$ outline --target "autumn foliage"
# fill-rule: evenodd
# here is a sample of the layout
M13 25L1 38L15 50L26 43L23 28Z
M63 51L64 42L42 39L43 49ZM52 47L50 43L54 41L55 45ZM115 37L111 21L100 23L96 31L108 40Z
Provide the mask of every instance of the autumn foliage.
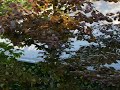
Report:
M87 26L86 28L85 22L90 23L96 22L100 20L106 20L110 22L113 21L108 17L103 15L103 14L96 10L93 10L93 7L91 2L89 2L82 0L25 0L24 2L20 2L19 0L18 1L12 2L12 1L8 3L9 2L2 2L2 5L7 7L8 8L2 11L2 16L0 16L1 20L0 25L1 23L1 30L0 32L7 36L11 36L12 41L17 45L17 43L19 44L25 39L27 39L26 35L29 37L27 38L32 38L35 40L36 40L47 43L46 41L48 41L47 39L52 36L54 37L52 38L58 38L59 44L61 41L65 36L66 35L66 41L68 35L66 34L65 33L70 31L68 30L73 30L78 29L80 32L91 36L91 38L94 38L91 33L92 29L89 27ZM89 17L85 16L86 13L88 13L91 12L91 16ZM22 39L15 39L16 36ZM83 7L85 3L86 4L88 5L85 7ZM46 40L43 40L43 38L46 38ZM54 33L56 35L51 35ZM51 43L52 41L54 39L51 39ZM55 46L59 46L58 44Z
M22 46L34 44L39 49L45 50L46 52L45 62L41 62L36 64L25 63L16 61L14 61L7 63L0 62L1 72L0 70L0 88L5 88L5 90L8 90L8 87L15 89L20 87L20 90L26 88L31 90L31 88L37 90L54 90L52 89L58 90L58 88L61 90L66 90L66 88L72 90L79 90L80 87L83 90L94 90L106 88L110 88L115 86L120 88L120 71L115 71L112 67L108 68L103 65L115 62L120 58L119 50L120 46L120 42L116 38L118 37L117 34L113 35L114 34L108 31L113 28L111 24L105 25L100 25L93 27L88 26L94 22L105 21L110 22L114 21L109 17L115 14L109 13L104 15L100 12L94 8L92 2L85 0L0 0L0 34L7 38L9 38L14 45L18 46ZM79 50L75 51L69 51L69 47L73 46L69 44L73 42L68 39L73 38L79 41L85 40L87 42L94 42L98 45L82 46ZM92 34L93 28L97 30L98 28L105 35L109 35L111 38L97 37ZM71 54L71 57L63 60L59 59L62 52L67 54ZM14 48L4 43L3 42L0 46L4 48L8 51L8 49L14 49ZM117 19L120 20L120 12L117 12L117 16L113 19L119 18ZM19 55L10 50L9 52L18 57ZM117 0L107 0L105 1L112 1L117 2ZM78 30L78 33L73 33L74 30ZM93 67L93 70L88 70L89 67ZM5 54L1 54L1 57L4 58ZM113 25L115 26L119 28L119 25ZM37 43L42 43L41 46ZM49 47L47 49L45 45ZM72 54L70 53L75 53L76 55ZM68 50L65 51L66 47ZM87 36L87 39L84 37ZM16 58L12 57L14 59ZM2 83L6 85L1 84Z

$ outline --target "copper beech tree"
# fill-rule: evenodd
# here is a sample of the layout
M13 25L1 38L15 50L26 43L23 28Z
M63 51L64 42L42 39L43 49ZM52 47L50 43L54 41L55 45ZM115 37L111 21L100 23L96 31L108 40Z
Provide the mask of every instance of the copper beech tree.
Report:
M119 50L120 46L119 38L119 34L112 35L114 34L108 30L114 30L114 25L119 31L120 25L107 24L103 25L94 26L94 30L98 30L102 32L105 36L109 35L110 38L99 37L95 37L92 33L93 27L88 26L95 22L104 21L111 22L114 20L109 17L115 14L109 12L106 16L94 8L93 3L88 0L0 0L0 34L3 34L4 37L9 38L14 45L21 46L29 45L34 44L38 49L45 50L45 62L41 62L37 64L30 64L15 62L15 64L11 63L9 66L2 63L0 66L2 65L6 68L1 68L0 72L2 72L0 81L6 84L11 84L9 86L14 88L18 90L18 89L22 90L20 87L27 89L33 89L38 90L40 87L40 90L58 90L57 87L61 90L79 90L92 90L104 89L102 88L106 87L112 90L111 86L120 88L120 74L119 70L115 71L112 67L108 68L104 66L107 64L110 64L114 62L114 65L120 58L120 54ZM85 39L90 42L95 42L95 45L85 46L81 47L76 51L69 51L70 44L72 41L69 42L69 39L74 38L76 39L76 35L78 41ZM0 43L0 47L4 48L8 52L9 48L12 55L14 56L9 59L14 59L20 55L14 52L14 46L11 47L10 44ZM66 59L61 60L60 56L65 53L66 53L66 54L62 56L69 56L71 53L71 57ZM118 18L120 21L120 12L117 12L115 19ZM5 58L4 51L3 50L1 54L0 52L0 57ZM8 90L9 88L6 89L6 85L0 83L0 89L3 85L5 88L5 90ZM108 1L112 1L117 2L117 0L105 0ZM73 34L76 29L79 32ZM88 36L87 39L83 36ZM38 54L44 53L43 51ZM102 43L103 47L100 46ZM66 47L68 50L65 51ZM7 69L7 71L3 72Z
M38 42L42 42L47 44L51 47L53 47L58 48L63 42L67 40L70 35L69 33L71 33L68 31L78 29L81 33L86 34L91 36L91 40L95 40L91 33L92 29L84 24L87 22L88 23L93 23L94 21L96 22L100 20L106 20L110 22L111 22L111 19L108 18L98 11L93 9L94 8L91 2L83 0L24 0L24 2L22 3L18 0L15 2L7 2L7 3L4 1L3 0L2 5L6 5L7 9L1 12L4 14L0 17L1 20L0 25L1 23L0 32L3 33L4 31L4 35L9 37L15 45L19 45L24 42L29 40L30 41L29 39L34 39L34 41ZM91 16L89 17L86 16L87 13L90 13L91 11Z

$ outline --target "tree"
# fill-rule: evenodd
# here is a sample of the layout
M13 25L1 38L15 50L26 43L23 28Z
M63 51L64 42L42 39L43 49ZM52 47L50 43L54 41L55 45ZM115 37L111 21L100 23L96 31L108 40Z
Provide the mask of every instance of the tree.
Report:
M102 32L106 35L107 33L111 37L106 39L102 37L94 37L92 33L93 28L97 27L90 27L85 24L87 23L91 24L91 23L100 21L104 20L108 22L112 22L112 19L104 15L100 12L94 8L92 2L87 1L83 0L7 0L3 1L1 0L0 11L0 29L2 34L6 37L10 39L14 45L21 46L35 44L38 49L43 49L47 51L46 56L47 54L46 61L47 62L35 64L22 64L17 62L3 65L6 69L6 66L13 69L12 71L7 70L6 76L9 74L17 76L17 80L13 78L12 80L8 80L7 83L11 85L12 88L19 87L35 88L50 89L56 88L63 89L76 89L80 88L85 89L96 89L108 86L115 86L115 85L119 87L119 72L114 71L113 69L104 67L104 64L109 63L115 62L119 58L119 54L116 50L120 47L119 43L111 33L107 32L109 28L113 29L110 24L106 25L99 26ZM77 36L77 40L81 40L81 38L86 40L90 42L96 42L100 45L96 46L92 45L87 47L82 47L79 51L75 51L76 55L74 55L70 58L64 59L65 60L60 62L59 57L64 50L65 49L70 47L68 38ZM8 51L14 56L9 59L14 59L21 54L17 54L13 51L14 47L4 43L0 43L0 47ZM10 57L3 52L5 51L1 51L0 58L6 59ZM88 66L93 66L95 71L88 70ZM77 29L79 33L73 35L72 31ZM102 42L106 47L102 47L100 42ZM39 42L43 43L40 47ZM48 48L44 47L48 44ZM85 36L90 37L86 39ZM28 84L24 86L25 82ZM19 80L22 76L23 79ZM70 53L68 50L66 53ZM23 73L27 71L27 74ZM18 71L22 68L22 70ZM15 66L15 72L14 71ZM107 14L110 15L112 14ZM12 81L12 86L11 84Z

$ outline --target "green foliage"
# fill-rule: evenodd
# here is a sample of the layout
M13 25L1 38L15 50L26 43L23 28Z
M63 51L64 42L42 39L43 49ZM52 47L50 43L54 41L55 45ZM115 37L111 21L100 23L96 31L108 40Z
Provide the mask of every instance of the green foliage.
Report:
M0 3L0 16L2 16L6 14L7 12L11 11L11 8L9 7L11 3L12 4L17 3L23 5L21 6L25 6L27 2L26 0L4 0L6 1L1 0ZM14 6L13 5L13 7L14 7Z
M15 49L13 45L11 44L13 43L9 43L5 42L7 43L3 42L0 42L0 62L8 62L12 60L16 60L16 58L19 58L22 54L22 50L18 49Z
M39 49L44 49L50 54L45 58L47 62L43 62L35 64L25 63L16 61L16 58L19 58L22 53L17 50L15 52L14 46L10 45L10 43L6 44L7 43L0 43L0 69L1 67L0 76L0 85L1 89L10 90L8 89L15 90L70 90L84 90L88 89L96 90L114 88L120 88L120 80L118 80L120 77L120 72L109 68L103 67L99 67L103 64L107 63L111 63L117 59L119 54L116 54L116 48L120 48L119 47L118 43L109 44L115 41L106 40L110 42L105 43L110 47L97 48L93 46L89 47L84 47L77 51L77 56L74 56L69 59L65 59L64 61L59 62L59 56L63 50L63 45L65 45L64 49L65 48L69 48L69 42L67 42L68 38L75 37L69 30L73 30L78 29L80 33L78 35L80 38L86 35L90 36L89 42L97 42L97 40L92 34L92 28L80 25L84 21L88 23L96 22L100 20L105 20L112 21L108 19L110 18L103 15L97 11L92 10L92 6L90 2L85 2L81 0L7 0L1 1L0 10L1 20L0 24L1 28L5 30L4 32L4 36L10 39L14 45L20 46L27 45L35 44ZM86 10L86 12L92 12L93 15L89 18L80 12L76 12L78 8L80 11L83 3L88 4L91 10ZM90 65L95 66L94 71L87 70L86 66ZM44 43L48 45L46 49L44 45L40 46L35 43L38 42ZM76 13L75 16L71 16L67 15L72 11ZM51 7L53 9L46 9Z
M111 82L111 80L107 75L103 77L95 76L95 73L96 73L102 76L103 75L99 73L104 71L101 70L100 72L93 72L86 71L86 69L80 66L76 68L79 68L75 70L74 70L76 67L68 65L63 64L58 62L52 63L51 64L46 62L47 63L41 63L33 64L21 62L13 61L12 62L5 64L7 63L0 63L0 69L1 67L0 74L0 89L15 90L53 90L69 90L67 89L74 90L101 90L99 89L112 90L119 89L120 87L119 83L118 81L116 82ZM119 78L111 76L112 79L113 77L113 81ZM114 72L113 76L114 75L119 74L119 72ZM107 77L107 82L106 80ZM96 80L97 79L99 80ZM116 86L118 87L115 87Z

